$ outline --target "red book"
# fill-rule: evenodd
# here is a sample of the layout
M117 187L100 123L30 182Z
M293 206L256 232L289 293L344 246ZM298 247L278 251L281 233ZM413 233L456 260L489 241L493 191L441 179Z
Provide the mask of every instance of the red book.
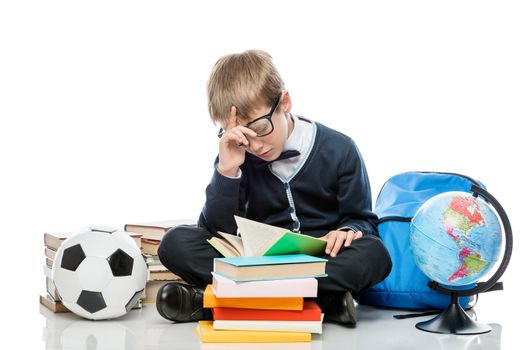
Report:
M277 310L255 309L243 309L235 308L217 307L213 308L213 312L214 320L257 320L280 321L321 321L321 310L315 302L311 300L306 300L304 304L303 310Z

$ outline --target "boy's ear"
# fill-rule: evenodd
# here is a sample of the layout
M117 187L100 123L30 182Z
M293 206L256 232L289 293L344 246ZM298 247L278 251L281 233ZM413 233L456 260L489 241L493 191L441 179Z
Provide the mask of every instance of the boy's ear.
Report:
M292 107L292 103L290 95L288 91L287 90L283 90L280 104L281 104L282 109L286 114L290 112Z
M232 106L230 110L230 114L228 119L228 123L227 127L234 127L238 125L237 112L237 108L234 106Z

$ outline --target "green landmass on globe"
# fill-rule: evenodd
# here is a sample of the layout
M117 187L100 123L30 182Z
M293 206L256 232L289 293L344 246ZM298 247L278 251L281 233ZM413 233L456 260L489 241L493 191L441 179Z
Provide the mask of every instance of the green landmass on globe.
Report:
M465 241L472 243L468 238L469 233L474 227L483 226L487 223L481 213L475 197L469 197L456 196L451 202L449 206L444 212L444 224L447 233L461 249L458 257L461 263L459 269L452 274L448 279L449 283L457 279L466 277L473 273L479 273L487 266L487 262L483 260L480 254L472 251L469 247L462 247L462 243Z

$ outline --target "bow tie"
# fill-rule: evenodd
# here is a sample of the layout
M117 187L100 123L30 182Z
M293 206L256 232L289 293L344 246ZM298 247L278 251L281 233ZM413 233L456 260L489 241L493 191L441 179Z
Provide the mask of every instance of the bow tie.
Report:
M295 150L288 150L283 152L282 152L279 157L274 160L268 161L266 161L258 157L254 156L251 157L253 163L256 168L261 168L267 166L276 161L287 159L299 156L301 154L299 151Z

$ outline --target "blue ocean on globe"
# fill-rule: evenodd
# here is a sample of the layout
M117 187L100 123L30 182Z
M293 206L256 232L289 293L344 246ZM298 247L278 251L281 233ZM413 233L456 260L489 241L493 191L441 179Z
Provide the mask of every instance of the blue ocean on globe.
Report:
M410 227L410 241L411 249L416 265L431 279L444 285L451 286L462 286L476 282L488 273L499 258L502 242L502 232L499 220L493 209L482 199L465 192L455 192L443 193L433 197L422 205L416 213Z

